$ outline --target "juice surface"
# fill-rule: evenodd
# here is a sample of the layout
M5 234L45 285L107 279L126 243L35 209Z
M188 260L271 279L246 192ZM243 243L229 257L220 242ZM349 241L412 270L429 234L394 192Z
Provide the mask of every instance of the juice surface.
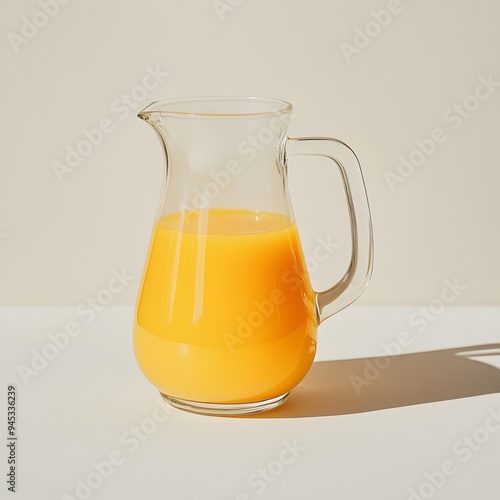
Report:
M210 209L166 215L155 225L137 306L134 334L134 348L139 365L149 380L165 394L186 400L219 403L253 402L283 395L297 385L307 372L314 358L317 326L314 296L308 277L295 223L282 214L228 209Z

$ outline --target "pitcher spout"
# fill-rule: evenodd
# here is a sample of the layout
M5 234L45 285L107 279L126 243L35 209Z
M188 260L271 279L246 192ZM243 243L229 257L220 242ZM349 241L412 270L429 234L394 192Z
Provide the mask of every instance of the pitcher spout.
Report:
M284 187L284 156L287 128L290 118L292 106L288 102L266 98L241 97L201 97L164 100L153 102L138 113L138 118L146 122L154 129L161 144L165 159L165 184L169 186L159 208L161 215L199 209L228 207L245 209L254 205L254 200L258 198L262 210L285 214L291 213L287 193Z
M136 115L141 119L148 122L158 122L161 116L161 113L158 108L158 102L153 102L145 108Z

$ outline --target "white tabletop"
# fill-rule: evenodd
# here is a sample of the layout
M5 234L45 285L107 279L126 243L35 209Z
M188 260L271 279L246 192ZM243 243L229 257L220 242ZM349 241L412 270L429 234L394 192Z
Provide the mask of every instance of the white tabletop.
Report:
M20 500L91 499L205 500L284 499L394 500L401 499L499 500L500 484L500 308L449 308L425 312L417 307L351 307L320 325L317 361L306 378L280 409L250 417L232 418L200 416L170 408L141 374L131 350L133 308L111 306L98 313L87 325L74 307L4 308L0 310L2 353L2 432L4 436L2 470L8 472L7 386L16 386L16 498ZM65 327L74 333L65 346L54 350L46 347ZM8 483L2 481L0 498L9 498ZM54 359L41 359L35 352L43 352ZM399 354L389 357L384 350Z

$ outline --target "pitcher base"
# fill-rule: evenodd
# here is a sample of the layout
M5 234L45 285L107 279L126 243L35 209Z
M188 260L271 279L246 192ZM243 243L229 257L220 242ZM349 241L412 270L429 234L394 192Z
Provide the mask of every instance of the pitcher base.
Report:
M256 413L272 409L282 404L288 396L289 392L285 394L268 400L246 403L239 403L217 404L184 400L166 395L160 392L160 394L164 400L174 407L193 413L209 415L224 416L242 415Z

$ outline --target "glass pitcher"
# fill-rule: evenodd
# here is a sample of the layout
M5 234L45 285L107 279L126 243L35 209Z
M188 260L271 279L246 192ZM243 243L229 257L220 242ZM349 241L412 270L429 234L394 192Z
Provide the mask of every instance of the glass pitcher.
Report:
M165 155L166 175L136 307L134 330L134 348L137 361L143 373L169 403L176 407L198 413L231 415L258 412L278 406L307 373L315 357L317 328L320 323L352 302L363 292L371 276L373 250L370 212L360 165L353 151L342 142L331 138L287 138L287 131L292 109L291 104L280 100L248 97L208 97L154 102L137 115L152 126L158 135ZM287 157L293 155L327 156L342 174L351 224L352 254L347 271L341 280L325 291L315 292L311 286L287 189Z

